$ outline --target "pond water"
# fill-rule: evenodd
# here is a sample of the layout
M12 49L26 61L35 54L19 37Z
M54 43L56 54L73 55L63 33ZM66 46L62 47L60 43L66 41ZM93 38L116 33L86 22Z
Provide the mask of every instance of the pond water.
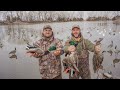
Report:
M47 24L51 25L52 27L56 38L63 40L63 46L65 42L70 36L71 34L71 27L75 24L76 24L80 25L82 34L83 34L84 38L89 39L91 42L96 43L93 41L97 40L95 39L104 38L102 42L102 50L106 50L107 51L111 49L113 51L114 51L116 45L117 45L117 49L120 50L120 25L115 25L111 22L113 21L96 21L90 22L84 21L82 22L70 22L52 23L35 24L29 25L1 25L0 28L0 45L1 43L3 47L0 46L0 78L3 79L41 79L39 71L39 67L38 60L32 57L28 57L30 56L26 55L26 51L25 49L27 45L26 43L28 42L31 44L41 38L41 34L43 26ZM119 58L120 58L120 52L115 58L115 53L113 52L113 53L110 57L110 53L106 53L108 52L104 53L104 60L102 64L106 72L107 71L111 71L113 76L119 78L120 78L120 64L119 62L115 64L115 66L114 68L113 61L116 57ZM90 59L90 64L91 76L93 79L96 78L96 74L93 72L93 68L92 61L93 53L90 52L90 56L89 61ZM17 59L13 58L9 58L10 56L9 52L15 49L16 46L16 51ZM113 46L112 48L108 48L108 45L110 45L112 40L113 42ZM63 78L65 79L69 78L67 77L69 76L63 73ZM91 35L88 33L86 32L90 32L91 34ZM61 57L64 58L64 55Z

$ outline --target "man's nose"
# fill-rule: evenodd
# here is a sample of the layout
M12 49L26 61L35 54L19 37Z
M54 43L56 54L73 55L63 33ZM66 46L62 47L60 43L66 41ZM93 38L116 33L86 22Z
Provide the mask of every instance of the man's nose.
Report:
M48 33L49 33L49 31L45 32Z

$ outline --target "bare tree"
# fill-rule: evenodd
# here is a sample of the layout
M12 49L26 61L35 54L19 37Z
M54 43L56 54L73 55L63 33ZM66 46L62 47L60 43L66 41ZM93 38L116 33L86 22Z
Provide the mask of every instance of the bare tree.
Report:
M38 21L42 22L42 21L44 22L45 21L49 22L47 21L64 21L77 20L82 18L87 19L85 18L90 17L99 18L96 20L101 19L107 18L106 19L115 17L120 15L120 11L0 11L0 21L2 20L6 21L13 22L17 20L25 21L30 22Z

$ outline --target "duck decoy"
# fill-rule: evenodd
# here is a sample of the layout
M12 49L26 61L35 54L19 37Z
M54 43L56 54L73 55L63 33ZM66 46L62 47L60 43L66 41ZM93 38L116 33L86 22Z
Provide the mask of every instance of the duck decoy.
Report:
M119 62L120 62L120 59L115 58L113 61L114 66L115 68L115 64Z
M105 53L107 51L102 51L102 53Z
M112 34L115 35L115 34L116 33Z
M17 55L13 54L13 55L8 58L16 58L17 60Z
M111 41L111 43L108 47L108 48L112 48L113 46L113 41Z
M116 45L114 50L115 54L115 57L117 57L120 52L120 50L117 50L117 45Z
M113 52L114 51L110 50L106 52L110 53L110 56L112 56Z
M8 54L15 54L16 52L16 48L15 46L15 50L12 51Z
M0 42L0 48L4 47L3 46L2 42L1 44Z
M104 39L103 38L99 38L99 40L95 40L94 43L95 41L97 46L98 45L102 43L100 42Z

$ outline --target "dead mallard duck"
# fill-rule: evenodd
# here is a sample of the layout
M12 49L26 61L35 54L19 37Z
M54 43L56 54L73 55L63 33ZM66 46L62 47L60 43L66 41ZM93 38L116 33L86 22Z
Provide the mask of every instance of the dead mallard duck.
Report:
M63 65L67 65L68 67L69 68L75 70L75 72L79 72L79 70L77 66L78 66L78 61L77 63L78 59L77 54L74 52L71 53L64 58L62 62L63 62ZM65 67L65 69L66 69L66 68Z
M40 48L35 46L30 45L26 47L27 53L38 53L42 55L44 55L44 51Z
M120 50L117 49L117 45L116 45L114 50L116 59L117 57L120 52Z
M93 67L94 73L98 72L99 69L103 69L102 63L104 58L103 59L103 54L94 54L93 59Z

